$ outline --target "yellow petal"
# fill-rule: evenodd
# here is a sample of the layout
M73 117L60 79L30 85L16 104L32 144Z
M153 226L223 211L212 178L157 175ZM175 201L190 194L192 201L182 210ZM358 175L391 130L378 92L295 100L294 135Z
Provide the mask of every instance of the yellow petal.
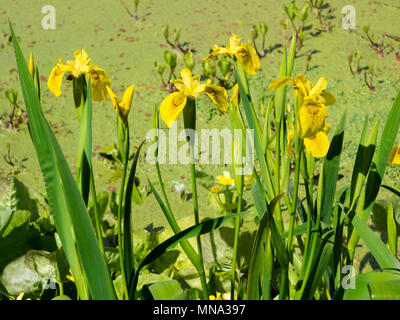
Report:
M48 87L53 94L57 97L61 95L61 89L60 89L64 73L69 72L72 70L69 66L61 64L57 64L52 70L48 79Z
M29 71L32 77L34 76L34 61L32 51L30 52L29 65Z
M328 116L328 112L326 106L322 104L307 104L309 105L304 105L300 107L299 112L299 138L311 138L315 136L319 131L322 131L325 125L325 120Z
M182 91L185 87L185 85L182 79L177 79L173 80L170 80L170 84L171 83L175 86L177 90Z
M168 127L172 126L172 122L176 121L176 120L184 108L186 104L187 100L186 96L180 92L174 92L167 96L162 102L160 108L160 113L161 117Z
M16 300L22 300L24 295L23 291L22 293L21 293L17 296Z
M90 70L91 80L91 87L92 99L95 101L102 101L106 100L107 96L107 91L106 87L111 85L111 81L108 75L103 69L96 67L94 67L94 68Z
M300 100L303 101L306 96L308 96L309 90L311 90L311 88L307 90L308 86L309 88L308 83L311 84L306 78L304 74L299 74L295 76L293 80L293 84L295 91L295 95L299 95L300 96Z
M319 131L316 136L312 138L305 138L304 140L304 144L306 151L306 152L310 153L313 157L322 158L320 157L325 157L329 149L330 145L328 138L328 136L323 131Z
M214 186L209 190L213 193L220 193L221 191L221 187L218 185Z
M320 97L322 97L324 101L321 101L326 105L332 105L336 103L336 98L330 93L326 91L325 91L320 94Z
M240 44L240 48L235 55L238 61L243 67L247 74L252 75L254 75L260 68L260 63L259 58L255 50L251 45L247 43Z
M231 178L229 172L224 170L223 175L219 175L217 176L217 180L218 184L224 185L226 186L230 186L234 185L235 182L234 179Z
M396 146L391 150L391 151L388 162L389 165L395 165L400 164L400 145Z
M327 134L328 134L331 128L330 124L326 122L325 122L324 126L323 131L324 132Z
M271 91L273 91L281 88L289 84L292 80L292 78L290 77L281 77L277 79L272 81L268 89Z
M122 117L122 111L120 106L121 102L120 100L111 89L109 86L106 86L106 90L107 90L109 96L115 110L118 115L118 116Z
M188 97L190 97L194 99L198 97L200 95L204 93L208 84L211 84L211 80L209 78L205 84L201 84L200 79L200 75L197 75L193 77L193 82L191 91L185 91L189 94Z
M239 104L239 97L240 99L239 92L239 88L238 83L236 83L233 88L232 91L232 95L230 101L231 105L238 106Z
M312 89L309 94L309 95L311 98L315 97L320 94L323 90L325 90L327 86L327 82L325 78L323 77L321 77L318 81L317 83Z
M75 282L75 280L72 274L72 271L70 267L69 271L69 275L66 275L66 278L71 281L74 282Z
M124 120L122 121L127 121L128 115L130 110L135 86L133 85L132 85L126 89L124 93L123 98L122 100L118 98L108 85L106 88L109 95L115 110L117 112L118 116L122 118Z
M136 86L132 85L128 87L124 92L122 100L123 114L125 118L127 117L131 108L132 100L135 87Z
M207 56L208 57L203 58L204 61L208 61L212 60L215 56L222 54L227 54L229 53L227 49L217 45L215 45L212 50L212 53Z
M205 86L204 91L203 93L210 97L213 102L217 105L218 109L222 112L226 112L229 106L227 99L228 96L225 88L221 87L211 84L207 83Z
M184 86L190 91L192 90L193 84L193 79L192 74L190 70L191 69L186 68L181 71L181 75L183 82Z
M235 34L233 32L226 49L230 51L235 51L240 44L241 38Z
M293 78L295 79L293 79L295 83L300 82L304 83L306 82L306 78L305 74L301 73L299 74L298 74Z
M71 68L71 72L74 77L77 78L82 74L87 73L91 70L92 66L92 64L91 60L88 56L88 55L84 49L80 50L76 50L74 53L75 60L71 60L67 61L67 66L68 64Z

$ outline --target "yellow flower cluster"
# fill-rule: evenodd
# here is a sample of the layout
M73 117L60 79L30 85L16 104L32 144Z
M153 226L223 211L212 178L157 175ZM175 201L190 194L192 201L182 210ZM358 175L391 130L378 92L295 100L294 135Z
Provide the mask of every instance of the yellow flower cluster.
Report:
M64 74L67 73L71 74L74 78L78 78L82 74L91 75L92 95L93 100L98 101L102 101L106 99L107 95L106 86L111 86L111 81L107 73L96 65L93 65L85 50L76 50L74 53L75 60L68 60L66 64L62 64L60 58L58 64L53 68L48 79L48 87L53 93L57 97L61 95L61 85Z
M306 78L304 74L299 74L293 78L289 77L282 77L270 83L269 90L276 90L289 84L293 85L295 97L299 97L301 105L299 109L297 122L298 126L298 134L299 138L303 139L305 148L313 157L325 157L329 149L330 145L327 134L330 129L329 124L325 121L328 116L327 106L334 104L336 100L333 95L326 91L327 83L325 78L320 78L316 85ZM291 129L288 136L289 151L291 142L294 137L294 127L291 123Z
M93 101L102 101L106 99L108 94L111 100L115 110L119 117L126 121L130 110L134 91L134 85L129 86L124 92L122 100L116 96L110 87L111 85L111 80L107 73L96 65L93 66L92 62L87 53L84 49L74 51L74 56L75 60L68 60L66 64L62 64L60 58L58 64L53 68L48 79L48 87L56 97L61 96L61 84L65 73L69 73L72 77L77 78L82 75L86 75L91 77L91 90ZM33 69L33 58L31 54L29 65L29 70Z
M218 175L217 178L217 183L221 185L228 186L233 186L235 182L235 180L230 177L230 173L228 171L224 171L222 175Z
M217 106L221 112L226 112L229 105L227 101L228 96L225 88L211 84L211 80L209 78L203 85L200 81L200 75L192 76L191 72L187 67L181 71L181 79L171 81L175 86L178 91L170 94L162 101L160 108L160 116L169 128L182 112L186 105L188 99L194 99L203 94L207 95Z
M169 128L182 112L186 105L188 99L195 99L202 94L206 94L217 106L220 112L226 112L229 106L227 99L228 96L225 88L211 84L210 78L203 85L200 81L200 75L193 76L190 70L186 68L181 71L181 79L171 81L177 90L166 97L161 103L160 112L161 117ZM241 43L241 38L233 34L229 42L226 47L215 45L211 54L202 60L208 61L219 55L225 55L237 60L243 67L246 72L250 75L255 74L260 68L260 62L257 54L254 48L249 43ZM233 93L230 104L237 106L239 102L239 94L238 85L233 86Z
M260 68L260 63L259 58L255 49L248 43L241 43L241 38L235 34L233 34L228 44L224 47L219 46L215 45L212 50L213 52L208 56L202 59L205 61L209 61L218 55L225 55L237 60L243 67L244 70L250 75L254 75Z

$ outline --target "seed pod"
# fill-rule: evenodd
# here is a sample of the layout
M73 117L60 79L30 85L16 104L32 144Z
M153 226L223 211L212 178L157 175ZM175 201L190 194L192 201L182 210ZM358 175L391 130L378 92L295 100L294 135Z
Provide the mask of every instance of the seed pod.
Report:
M12 89L10 89L5 92L6 99L7 98L9 100L12 105L16 105L17 103L18 94L16 90Z
M176 54L173 54L167 50L164 53L164 58L166 63L171 69L175 69L176 65L176 61L177 57Z
M261 32L264 37L268 31L268 25L264 23L260 23L260 32Z
M251 39L254 41L258 36L258 27L255 25L253 25L253 27L251 31Z
M187 52L187 53L184 57L184 63L187 68L192 71L195 65L194 56L193 52L189 51L191 52Z
M215 65L209 62L203 61L202 66L202 71L203 75L207 78L214 78L216 74L216 70Z
M165 65L162 65L156 61L155 63L155 67L158 74L162 75L164 73L165 69Z
M231 61L224 57L218 61L218 65L221 71L221 72L225 77L230 73L231 69Z
M174 29L175 39L175 43L178 43L180 38L180 29L178 28L176 29Z
M169 34L169 25L166 25L162 27L162 33L165 39L168 40Z

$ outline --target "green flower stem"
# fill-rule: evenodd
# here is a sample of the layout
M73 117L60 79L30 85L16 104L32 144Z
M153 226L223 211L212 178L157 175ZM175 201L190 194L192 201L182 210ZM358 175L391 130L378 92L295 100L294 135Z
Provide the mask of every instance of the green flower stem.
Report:
M294 134L295 148L295 168L294 187L292 199L292 204L290 210L290 218L288 238L287 248L289 256L289 261L292 261L293 255L292 247L293 239L293 235L295 220L295 216L297 205L299 184L300 168L301 162L301 158L303 147L303 141L299 138L298 133L298 125L297 121L298 117L298 111L300 107L300 101L298 97L295 100L295 106L294 110L295 116Z
M310 276L313 263L316 253L318 245L318 236L315 232L315 234L309 237L312 239L310 250L309 248L310 253L308 257L303 260L307 265L302 283L300 290L297 293L297 299L304 299L304 293L308 280ZM320 180L324 178L323 173L324 167L323 163L320 170L321 173L318 187L317 208L317 213L315 229L318 230L320 229L321 215L322 191L323 181Z
M297 138L295 144L296 145L295 150L295 166L294 187L292 201L292 205L290 209L290 220L288 238L287 248L289 255L290 262L292 260L292 256L293 252L292 248L293 240L293 236L295 221L295 215L297 206L298 196L299 183L300 169L300 164L303 145L303 141Z
M314 172L315 162L313 158L309 159L307 159L307 172L308 176L307 178L307 182L305 182L306 195L308 207L307 214L307 227L306 236L305 255L307 254L309 245L311 238L311 233L312 223L313 217L312 217L314 209L313 204L313 176ZM307 157L305 153L303 151L303 157Z
M126 179L128 162L129 152L129 127L127 124L124 128L124 149L122 153L123 157L123 171L120 190L119 194L118 209L117 231L118 245L119 256L121 273L123 280L123 288L126 298L130 297L129 296L127 285L127 279L125 267L124 263L123 246L122 228L121 227L123 207L124 196L125 184Z
M290 209L290 218L288 235L287 250L289 258L289 264L293 259L293 236L295 224L295 216L297 205L299 184L300 168L302 141L296 137L295 146L295 168L294 187L292 201L292 205ZM282 266L282 268L279 299L282 300L286 299L288 295L289 275L288 276L289 267L287 264L286 266Z
M281 156L280 158L281 150L281 134L282 116L281 119L278 119L276 125L276 132L275 136L276 140L275 143L275 170L274 175L275 181L275 196L277 196L280 192L281 188L280 187L280 166ZM280 202L279 200L277 205L275 209L277 214L277 227L279 228L279 232L283 234L284 230L282 215L280 206Z
M195 166L194 160L195 161L193 146L193 145L189 143L190 145L190 151L191 165L190 163L191 171L192 188L193 198L193 203L194 213L195 223L197 224L200 222L199 219L198 200L197 191L196 181ZM197 239L198 253L200 260L200 273L204 273L204 267L203 256L202 251L201 240L200 236L197 236L196 241ZM207 285L205 281L205 277L201 277L200 279L202 283L202 288L207 288ZM208 298L208 292L207 294L207 300Z
M62 281L60 281L58 282L59 288L59 296L65 295L64 294L64 289Z
M269 201L275 196L274 186L270 169L267 164L269 150L267 148L267 157L264 151L264 146L262 146L262 132L254 106L252 101L249 87L246 74L242 66L234 60L234 66L236 78L239 85L239 90L246 117L249 124L249 128L254 130L255 148L256 154L258 158L261 171L264 179L263 184L266 188L267 196L267 200Z
M203 300L209 300L207 284L204 269L199 256L187 240L183 240L181 243L182 248L197 271L200 279L203 293ZM166 206L169 214L165 216L174 233L176 234L180 232L181 230L178 225L174 216L173 215L171 207L166 194L161 174L158 162L156 162L156 169L160 187Z
M240 228L240 221L241 217L239 216L235 218L235 224L234 239L233 254L232 263L231 284L231 300L234 300L234 293L236 269L237 253L238 248L238 244ZM238 201L237 214L241 214L242 200L242 192L238 192ZM242 177L241 175L242 179L243 181L243 175Z
M209 299L206 278L203 265L201 260L199 256L187 240L183 240L180 244L186 254L198 273L201 283L204 301ZM181 231L181 230L174 216L167 196L162 178L160 169L158 161L158 137L156 137L157 141L157 147L154 154L155 158L155 163L157 175L161 191L163 197L165 202L166 208L165 216L175 235ZM158 106L155 106L153 118L153 128L159 131L158 112Z
M293 236L295 224L295 219L298 197L300 170L301 158L303 146L303 141L298 137L297 132L297 128L295 128L295 166L294 187L292 199L292 204L290 210L290 218L288 235L287 250L289 258L289 263L293 261ZM284 266L286 267L282 272L280 292L280 299L285 299L288 293L288 286L289 282L288 275L289 266Z
M282 268L280 281L279 294L279 300L287 300L288 298L288 289L289 281L288 268Z
M79 122L80 121L82 112L83 109L86 101L87 95L87 86L86 79L84 75L81 75L77 78L73 78L73 94L75 106L78 118Z

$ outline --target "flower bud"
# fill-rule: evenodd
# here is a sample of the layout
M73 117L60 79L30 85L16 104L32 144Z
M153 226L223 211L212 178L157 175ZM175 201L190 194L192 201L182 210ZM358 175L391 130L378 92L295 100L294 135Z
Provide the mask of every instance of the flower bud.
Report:
M214 78L216 73L216 69L214 65L213 64L209 62L203 61L202 67L202 71L203 75L207 78Z
M169 25L166 25L162 27L162 33L165 39L168 40L169 34Z
M187 53L184 57L184 63L186 67L187 68L192 71L195 65L194 57L193 52L189 51L191 52L187 52Z
M9 100L12 105L16 105L17 103L18 94L16 90L12 89L10 89L5 92L6 99L7 98Z
M260 32L263 33L261 34L265 36L268 31L268 25L264 23L261 23L260 26Z
M251 39L254 41L258 36L258 27L255 25L253 25L253 29L251 31Z

